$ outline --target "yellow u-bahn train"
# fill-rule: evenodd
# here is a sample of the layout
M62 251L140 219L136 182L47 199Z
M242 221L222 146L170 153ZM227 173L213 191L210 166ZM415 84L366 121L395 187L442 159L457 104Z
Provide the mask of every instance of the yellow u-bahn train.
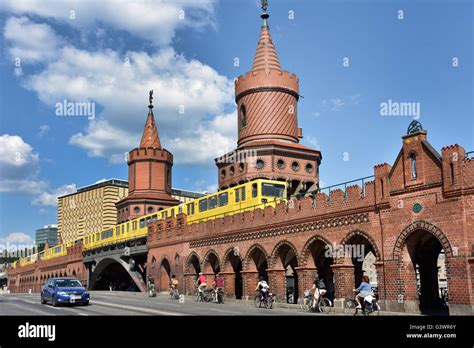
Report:
M187 215L187 223L191 224L214 219L242 212L271 206L275 207L280 202L287 202L287 183L285 182L262 179L257 179L237 186L184 203L125 222L103 231L97 232L70 242L53 247L39 253L20 260L20 267L34 262L38 257L42 260L47 260L67 254L67 248L76 244L83 244L84 250L92 250L108 245L116 244L146 236L148 231L148 223L162 220L182 214Z

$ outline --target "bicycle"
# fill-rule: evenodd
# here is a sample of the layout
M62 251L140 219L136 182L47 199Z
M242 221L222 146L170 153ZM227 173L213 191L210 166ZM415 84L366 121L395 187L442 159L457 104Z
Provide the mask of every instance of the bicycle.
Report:
M220 289L214 289L213 292L213 301L220 304L224 304L225 302L225 296L223 290L219 288ZM217 302L216 300L217 297Z
M205 288L206 289L200 290L198 287L198 291L196 297L196 302L211 302L212 300L212 296L211 292L214 290Z
M319 312L324 314L328 314L330 311L332 306L332 302L327 298L323 295L320 295L316 304L313 307L314 297L314 296L309 289L304 292L304 297L303 301L301 305L301 309L311 312Z
M177 288L170 288L169 293L170 299L179 299L179 292Z
M258 292L254 300L255 306L257 308L261 308L262 306L262 304L265 308L269 309L273 308L273 304L275 301L275 295L269 292L266 298L266 299L262 296L260 292Z
M345 305L346 313L348 314L353 311L353 316L361 315L366 316L371 315L378 316L380 311L380 306L377 302L376 295L372 296L366 296L363 300L361 306L363 308L357 308L358 304L355 299L346 299Z

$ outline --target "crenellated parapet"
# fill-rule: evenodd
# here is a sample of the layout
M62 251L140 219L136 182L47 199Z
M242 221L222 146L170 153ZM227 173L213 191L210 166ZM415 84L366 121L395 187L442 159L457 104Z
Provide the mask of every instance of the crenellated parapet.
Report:
M158 161L173 163L173 155L169 151L165 149L151 148L135 148L129 152L128 159L128 164L135 162L144 161L148 161L151 159Z
M269 69L267 70L250 71L238 77L235 82L235 89L236 103L245 93L250 93L256 89L260 89L279 88L287 91L298 99L299 97L299 80L296 74L286 71Z

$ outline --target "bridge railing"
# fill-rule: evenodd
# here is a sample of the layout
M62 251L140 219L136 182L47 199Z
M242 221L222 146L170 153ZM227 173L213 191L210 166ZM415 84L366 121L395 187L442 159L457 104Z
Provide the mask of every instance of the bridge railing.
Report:
M344 195L344 199L347 199L347 188L349 184L353 184L355 183L360 184L361 190L362 188L361 196L364 197L365 195L365 183L369 181L374 178L374 175L370 175L372 176L368 176L348 181L337 184L332 185L321 188L318 190L312 191L311 194L315 195L318 193L327 193L329 203L331 200L331 191L333 191L336 189L343 189Z

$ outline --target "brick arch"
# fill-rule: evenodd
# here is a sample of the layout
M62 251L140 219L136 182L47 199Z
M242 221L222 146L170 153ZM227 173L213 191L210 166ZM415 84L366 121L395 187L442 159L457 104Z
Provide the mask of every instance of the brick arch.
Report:
M254 250L258 249L262 252L266 259L268 264L269 257L268 254L264 248L259 244L253 244L248 250L243 260L243 270L247 270L252 261L251 256L254 251Z
M214 272L213 268L209 261L209 257L212 255L214 255L217 261L217 265L220 269L221 265L221 261L218 254L216 250L212 249L211 249L207 251L202 260L201 265L201 269L204 273L204 269L205 270L209 271L208 267L210 267L213 271Z
M197 260L200 267L201 263L201 260L198 254L194 251L190 253L186 259L185 269L186 273L193 273L195 272L193 264L192 265L191 261L194 256Z
M227 249L222 258L221 271L228 271L227 267L228 267L229 264L230 266L229 257L231 254L234 255L235 247L236 246L232 246ZM239 252L235 257L239 258L243 266L244 260L242 259L242 255Z
M449 240L446 235L442 232L440 228L433 224L422 220L418 220L410 224L404 228L398 237L394 245L393 254L393 259L399 259L403 248L407 240L415 231L420 230L426 231L432 234L437 238L441 245L444 250L446 257L453 257L453 251Z
M278 252L281 247L285 245L289 247L294 252L297 262L298 267L300 264L300 259L297 248L289 241L285 239L278 242L273 249L273 250L270 256L270 261L269 266L272 267L276 266L279 257Z
M310 248L313 243L317 241L321 241L322 242L326 245L331 245L331 242L326 238L320 235L314 235L306 242L303 248L300 256L301 262L301 266L307 266L308 262L308 257L310 254Z
M375 254L376 260L379 261L381 260L381 254L378 248L374 239L367 233L363 231L358 229L355 229L350 232L341 240L340 245L345 245L349 242L351 238L358 236L360 236L367 240L369 242L373 249Z

